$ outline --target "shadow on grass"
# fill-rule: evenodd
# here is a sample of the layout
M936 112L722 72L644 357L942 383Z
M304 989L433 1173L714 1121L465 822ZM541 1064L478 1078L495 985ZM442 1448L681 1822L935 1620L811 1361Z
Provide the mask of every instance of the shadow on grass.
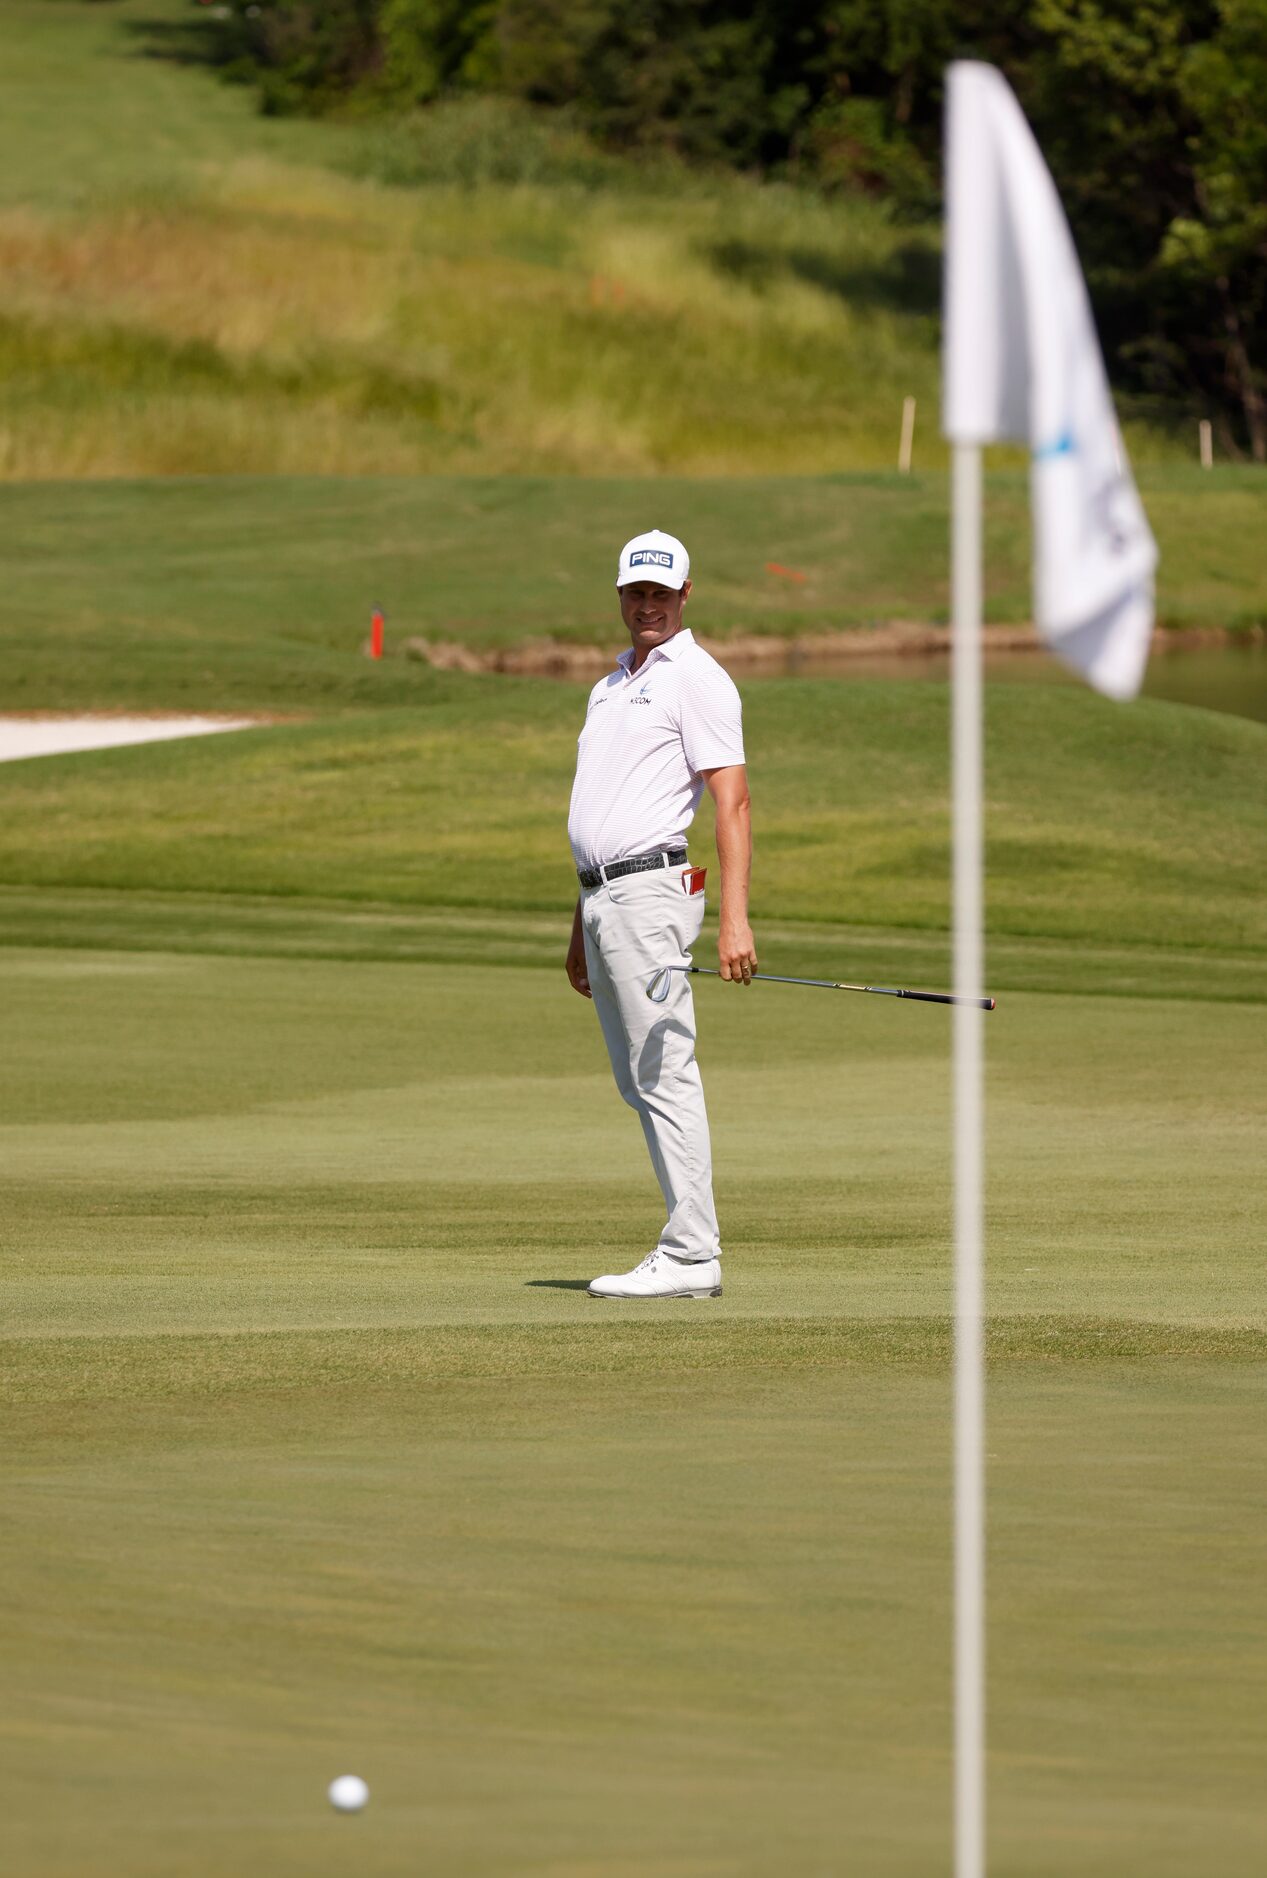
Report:
M583 1279L551 1279L525 1281L525 1288L546 1288L570 1291L583 1291L588 1289L588 1281Z
M708 259L720 272L759 291L768 288L780 274L789 274L852 304L887 308L913 314L936 314L941 302L941 258L932 246L918 240L906 241L881 262L856 262L803 247L779 252L738 238L710 245L706 251Z

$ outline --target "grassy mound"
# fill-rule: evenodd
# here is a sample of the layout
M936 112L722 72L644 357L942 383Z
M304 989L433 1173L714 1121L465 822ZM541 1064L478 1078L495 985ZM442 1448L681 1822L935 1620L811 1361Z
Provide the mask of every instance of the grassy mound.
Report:
M573 890L563 826L581 702L575 689L544 682L421 676L416 706L200 740L14 765L3 780L7 810L0 836L0 880L10 885L347 899L419 907L566 910ZM1267 939L1261 892L1267 849L1262 787L1264 726L1150 702L1126 712L1073 689L1001 685L991 692L988 751L990 923L997 935L1255 954ZM872 681L819 685L791 680L749 690L746 734L758 806L757 914L785 921L944 931L948 918L948 761L945 695L936 687ZM706 814L695 845L708 846Z

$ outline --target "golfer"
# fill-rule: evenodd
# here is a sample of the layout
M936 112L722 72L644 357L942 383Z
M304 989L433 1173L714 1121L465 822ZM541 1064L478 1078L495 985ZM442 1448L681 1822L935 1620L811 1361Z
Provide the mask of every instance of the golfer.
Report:
M649 981L664 965L687 965L704 916L705 871L688 863L687 832L706 784L714 800L720 880L719 970L722 978L748 985L758 963L748 916L751 832L739 694L729 676L695 641L682 620L691 585L687 551L677 538L657 530L629 541L620 555L616 588L631 645L589 695L567 827L581 888L565 967L573 988L594 1001L621 1096L639 1115L668 1215L656 1246L630 1273L595 1278L588 1291L597 1298L701 1298L721 1295L720 1241L713 1197L709 1130L698 1064L692 991L685 973L673 972L667 1002L655 1005L645 996Z

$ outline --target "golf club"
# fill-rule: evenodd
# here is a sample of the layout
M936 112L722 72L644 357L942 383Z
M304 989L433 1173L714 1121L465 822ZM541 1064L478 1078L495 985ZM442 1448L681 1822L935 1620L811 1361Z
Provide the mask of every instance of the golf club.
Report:
M989 1011L995 1010L995 1000L991 998L962 998L950 994L934 993L887 987L814 980L768 974L754 974L754 982L759 978L765 981L836 990L858 992L947 1005L969 1005ZM719 971L703 967L670 965L657 971L647 985L646 996L654 1003L664 1003L668 997L672 972L679 971L691 975L722 976Z

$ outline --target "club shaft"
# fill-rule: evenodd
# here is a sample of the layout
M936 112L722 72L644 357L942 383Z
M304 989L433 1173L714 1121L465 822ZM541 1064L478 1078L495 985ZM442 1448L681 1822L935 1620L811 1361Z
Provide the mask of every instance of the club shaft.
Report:
M996 1002L991 998L963 998L948 994L926 992L897 988L805 979L757 972L753 977L763 981L895 997L909 1000L949 1005L967 1004L986 1010L993 1010ZM682 971L690 975L703 975L722 976L717 969L694 966L683 967L675 966L668 969Z

